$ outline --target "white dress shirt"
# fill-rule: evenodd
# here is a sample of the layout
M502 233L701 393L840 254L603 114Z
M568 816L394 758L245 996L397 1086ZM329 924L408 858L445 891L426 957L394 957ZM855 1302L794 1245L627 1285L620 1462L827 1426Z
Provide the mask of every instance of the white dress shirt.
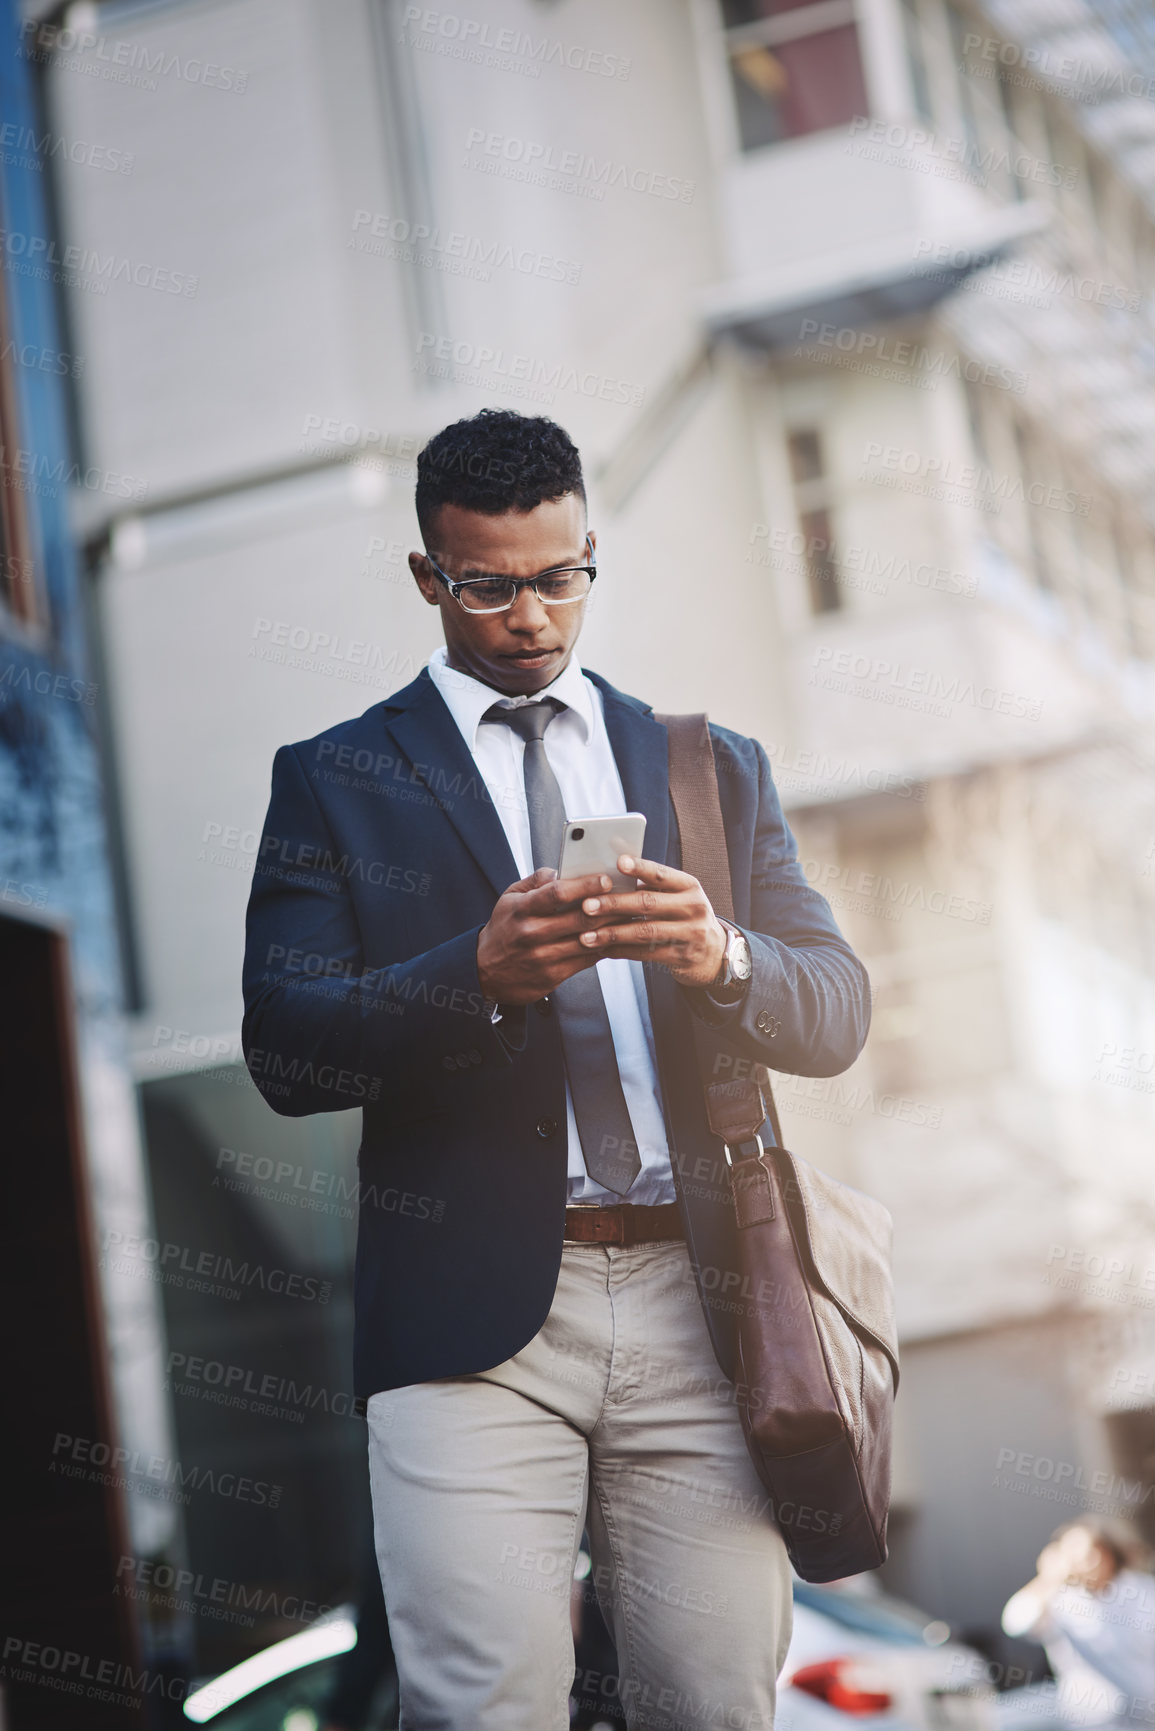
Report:
M573 659L546 689L531 696L507 698L474 678L449 667L444 646L431 656L427 669L461 733L493 801L521 878L533 872L530 828L522 768L524 742L508 725L481 722L486 711L497 702L516 706L548 695L565 704L544 733L546 756L558 782L569 818L622 815L628 808L606 728L601 694ZM652 1205L676 1201L644 974L639 962L605 958L595 963L606 1006L624 1094L643 1165L626 1198L631 1204ZM614 1204L623 1199L592 1180L586 1170L567 1082L568 1198L571 1203Z

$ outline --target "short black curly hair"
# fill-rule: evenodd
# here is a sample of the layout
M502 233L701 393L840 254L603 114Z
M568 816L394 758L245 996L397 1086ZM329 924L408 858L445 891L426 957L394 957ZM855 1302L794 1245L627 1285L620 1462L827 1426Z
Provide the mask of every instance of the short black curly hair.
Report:
M586 496L579 452L567 433L550 418L522 415L509 409L483 409L475 415L445 427L429 440L417 457L416 510L423 537L428 548L439 508L449 503L487 515L499 515L509 511L530 511L544 502L558 500L574 492L584 501Z

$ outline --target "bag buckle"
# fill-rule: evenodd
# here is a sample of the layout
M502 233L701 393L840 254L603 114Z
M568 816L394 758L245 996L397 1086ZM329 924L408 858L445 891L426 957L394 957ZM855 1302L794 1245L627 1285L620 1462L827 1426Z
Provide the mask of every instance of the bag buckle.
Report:
M739 1159L750 1159L760 1159L765 1151L760 1134L755 1133L751 1136L744 1138L735 1145ZM723 1142L724 1155L727 1165L732 1169L735 1163L729 1143Z

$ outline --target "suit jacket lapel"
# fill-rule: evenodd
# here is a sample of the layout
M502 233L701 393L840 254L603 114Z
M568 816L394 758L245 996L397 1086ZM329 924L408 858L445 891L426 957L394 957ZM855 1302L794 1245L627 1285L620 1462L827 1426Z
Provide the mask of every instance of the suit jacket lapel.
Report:
M498 896L520 877L500 819L474 761L453 718L427 672L386 703L385 725L409 766L411 779L424 785L457 832Z
M501 822L458 727L428 673L424 671L410 685L385 702L384 724L410 767L410 778L426 787L499 895L519 874ZM645 849L646 857L667 862L671 839L667 732L644 704L620 692L595 673L589 675L602 692L607 731L629 809L643 812L647 820Z

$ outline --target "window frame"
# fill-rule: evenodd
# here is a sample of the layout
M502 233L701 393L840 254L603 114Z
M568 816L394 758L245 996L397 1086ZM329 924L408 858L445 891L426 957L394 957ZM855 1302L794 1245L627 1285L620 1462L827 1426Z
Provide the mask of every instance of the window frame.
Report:
M862 23L859 0L813 0L808 4L794 5L777 14L739 24L727 24L721 3L717 1L726 78L733 117L733 138L738 157L745 158L765 150L837 129L843 122L752 144L744 143L737 85L740 74L736 63L741 55L753 49L772 49L849 28L854 30L865 109L869 109L869 82L862 42Z

